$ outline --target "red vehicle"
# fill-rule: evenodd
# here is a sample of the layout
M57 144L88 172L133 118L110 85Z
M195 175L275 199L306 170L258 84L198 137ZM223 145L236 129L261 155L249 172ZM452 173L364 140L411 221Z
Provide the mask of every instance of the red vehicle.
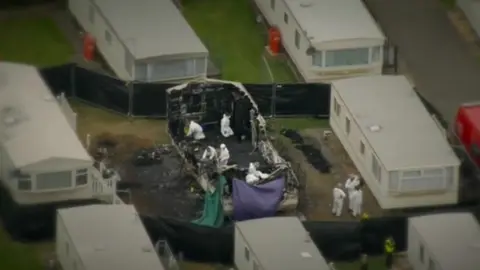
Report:
M462 145L472 161L474 162L477 167L480 167L480 101L479 103L463 104L459 109L455 121L454 132L459 141Z
M469 203L476 203L480 202L480 119L480 102L475 103L471 103L460 106L454 124L451 129L453 133L451 138L453 143L453 147L458 156L462 160L462 164L460 168L461 176L459 190L460 202Z

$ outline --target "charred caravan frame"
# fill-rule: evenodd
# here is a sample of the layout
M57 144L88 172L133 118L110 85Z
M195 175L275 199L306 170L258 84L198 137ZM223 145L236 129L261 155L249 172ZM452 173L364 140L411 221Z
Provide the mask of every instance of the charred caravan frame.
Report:
M270 177L261 183L267 182L279 177L283 177L285 181L285 187L283 197L278 210L282 211L295 209L298 203L298 192L299 182L289 163L281 157L271 143L267 134L265 119L261 116L257 105L249 93L240 83L210 79L189 82L167 89L167 114L168 122L167 131L174 146L184 161L184 169L191 168L187 171L193 174L198 183L205 192L215 193L218 175L224 175L229 183L233 177L244 180L249 162L258 162L261 158L260 170L276 177ZM233 138L226 139L220 136L219 127L223 113L233 109L233 97L232 92L242 93L251 102L250 118L251 144L246 142L231 144L232 148L225 141ZM220 169L200 161L200 157L208 144L218 148L221 143L226 143L230 153L230 161L240 154L249 161L242 164L229 164L226 168ZM201 142L203 147L190 140L186 139L184 135L185 123L188 118L197 121L203 126L207 142ZM232 190L224 192L223 203L224 212L231 214L233 209ZM257 156L257 160L249 160L252 156ZM210 131L217 129L216 135ZM240 152L238 147L242 148Z

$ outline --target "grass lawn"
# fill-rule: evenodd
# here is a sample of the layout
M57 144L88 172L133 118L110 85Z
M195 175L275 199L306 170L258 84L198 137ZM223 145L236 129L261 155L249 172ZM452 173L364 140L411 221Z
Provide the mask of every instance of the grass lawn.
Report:
M444 6L448 9L453 9L456 5L456 0L440 0Z
M166 121L162 120L146 119L129 119L125 116L113 113L109 111L91 106L85 103L73 100L70 100L71 107L77 114L77 133L82 141L85 139L87 134L90 134L93 138L104 133L109 133L116 136L127 135L133 135L145 140L162 144L165 143L170 143L168 135L166 133Z
M0 269L23 270L40 270L45 269L42 263L41 257L47 259L49 254L53 250L50 244L31 244L27 245L19 243L14 242L10 240L8 235L2 230L0 230Z
M73 49L52 20L45 17L37 18L13 18L0 20L0 60L31 64L42 67L62 64L67 63L73 53ZM43 263L53 251L52 243L36 244L24 244L11 241L5 230L0 230L0 269L25 270L38 270L45 269Z
M238 81L246 83L267 83L271 82L268 70L262 58L264 54L267 41L264 26L256 22L253 6L249 0L182 0L183 12L185 17L208 48L213 60L221 71L224 79ZM285 62L277 59L273 60L266 57L276 82L292 82L296 81L295 77Z
M36 18L12 18L0 20L0 61L11 61L31 64L43 67L62 64L68 62L73 53L73 48L66 39L57 27L52 19L45 17L40 17Z
M36 65L40 67L58 65L68 62L73 53L73 49L52 20L48 18L15 18L0 20L0 60L18 62ZM44 269L44 259L46 260L53 250L51 243L39 244L24 244L11 241L11 240L4 230L0 230L0 269L31 270Z
M277 119L272 119L268 120L268 123L276 130L278 130L283 128L297 130L297 131L305 129L314 128L324 128L328 127L328 120L319 119L313 118L275 118Z
M385 260L383 256L379 256L377 257L370 257L369 260L369 270L385 270ZM360 262L338 262L340 263L335 263L335 269L338 270L359 270L361 265Z
M213 59L221 70L224 79L240 81L246 83L270 83L271 79L263 58L266 39L263 26L256 23L250 0L184 0L184 13L187 19L210 50ZM36 18L14 18L0 21L0 60L20 62L36 65L42 67L62 64L68 62L74 52L71 46L52 20L45 17ZM87 133L94 135L106 132L117 134L134 134L141 137L167 143L167 137L165 133L165 121L135 119L134 121L129 121L124 117L74 101L72 107L78 114L77 122L79 135L82 140ZM4 231L0 229L0 269L31 270L44 269L42 264L47 256L53 252L52 244L22 244L11 241ZM301 129L326 126L326 121L305 118L305 119L290 118L270 120L273 124L283 128ZM276 82L292 82L296 81L295 77L288 66L282 60L266 57ZM197 264L190 269L200 269Z

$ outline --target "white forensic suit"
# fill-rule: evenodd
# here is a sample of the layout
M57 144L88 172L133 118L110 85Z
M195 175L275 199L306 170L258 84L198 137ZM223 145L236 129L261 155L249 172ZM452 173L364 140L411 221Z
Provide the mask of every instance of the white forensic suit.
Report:
M204 135L203 129L199 124L194 121L190 121L190 122L186 136L188 136L186 137L192 136L194 140L201 140L205 138L205 133Z
M361 215L362 210L363 198L363 191L360 189L355 189L357 190L353 191L351 199L352 203L352 215L355 217Z
M227 166L230 156L229 151L226 146L225 144L221 144L220 147L220 149L218 157L218 167L223 167Z
M216 158L217 156L217 152L215 148L211 146L208 146L205 150L202 156L202 159L205 160L212 160Z
M233 135L234 133L231 127L230 126L230 116L223 114L223 118L221 120L221 124L220 122L221 128L221 134L225 137L229 137Z
M333 200L332 213L338 217L339 215L340 217L343 209L344 199L346 198L346 194L345 193L341 188L341 184L338 185L338 186L333 189Z
M345 184L345 189L347 190L349 202L348 206L349 210L353 211L353 206L351 197L356 188L360 183L359 177L356 175L350 175Z
M270 175L260 172L262 171L257 170L255 164L250 162L248 172L246 178L246 182L251 185L252 185L256 184L259 180L268 178L269 176Z

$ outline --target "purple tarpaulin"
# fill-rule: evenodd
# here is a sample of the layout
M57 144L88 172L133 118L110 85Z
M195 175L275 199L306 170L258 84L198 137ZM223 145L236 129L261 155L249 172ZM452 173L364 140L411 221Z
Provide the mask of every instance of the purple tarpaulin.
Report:
M255 186L251 186L244 181L236 179L232 179L233 196L233 211L234 219L238 221L258 218L274 216L282 199L284 186L285 187L284 178L279 178L267 183Z

